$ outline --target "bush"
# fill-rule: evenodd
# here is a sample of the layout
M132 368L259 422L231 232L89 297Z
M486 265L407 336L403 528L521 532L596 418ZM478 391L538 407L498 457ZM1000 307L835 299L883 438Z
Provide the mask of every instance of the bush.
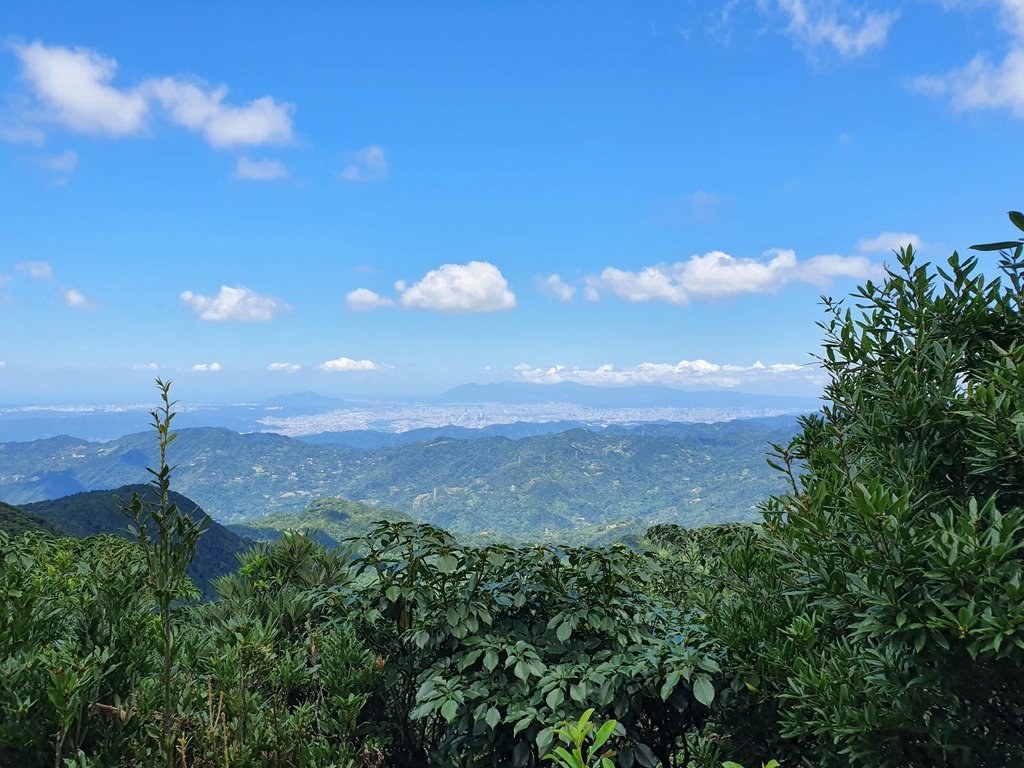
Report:
M829 300L822 365L830 376L823 412L803 420L801 433L786 447L776 447L772 462L789 479L790 491L766 502L762 533L726 553L725 595L712 619L714 635L731 648L734 662L757 685L745 715L799 748L800 756L825 766L1006 766L1018 763L1024 751L1024 590L1021 573L1024 539L1024 323L1021 311L1024 264L1019 246L999 262L1001 279L986 280L978 271L978 259L953 256L940 269L918 264L910 246L899 253L899 266L880 286L869 282L856 293L858 315Z

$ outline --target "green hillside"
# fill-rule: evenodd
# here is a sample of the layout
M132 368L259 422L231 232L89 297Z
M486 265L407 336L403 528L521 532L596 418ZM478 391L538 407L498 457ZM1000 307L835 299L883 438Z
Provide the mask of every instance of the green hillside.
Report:
M379 521L402 522L411 521L408 516L395 510L377 508L342 498L331 497L313 501L302 512L292 513L279 512L242 524L229 525L231 531L254 540L276 540L285 530L318 531L318 541L328 546L335 546L345 538L366 535Z
M128 522L118 507L116 499L129 500L134 491L142 495L153 492L148 486L134 485L111 490L84 492L56 499L23 505L24 511L67 534L79 538L100 534L110 533L129 538ZM206 595L213 595L209 586L210 580L234 571L237 567L236 554L248 548L252 543L232 532L211 519L200 541L196 557L189 569L189 574ZM172 492L169 499L194 519L205 517L206 513L193 501L181 494Z
M763 460L769 439L777 439L772 430L724 427L715 435L701 437L645 434L599 435L582 429L519 440L495 438L467 441L441 440L383 450L357 460L357 469L342 495L368 503L400 509L413 517L462 534L502 534L518 538L548 539L557 534L627 519L643 527L662 522L675 522L690 527L711 523L750 520L755 517L755 505L781 485Z
M16 507L0 502L0 530L11 536L17 536L27 532L36 531L45 533L55 536L61 535L61 531L51 523L35 515L27 513Z

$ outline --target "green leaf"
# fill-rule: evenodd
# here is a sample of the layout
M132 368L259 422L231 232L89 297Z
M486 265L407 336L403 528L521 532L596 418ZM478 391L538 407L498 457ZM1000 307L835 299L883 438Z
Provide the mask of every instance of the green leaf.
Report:
M698 662L698 666L707 671L713 673L721 673L721 669L718 663L713 659L709 657L703 657Z
M457 715L458 711L458 703L453 700L448 700L441 706L441 714L448 723L452 723Z
M986 244L978 244L970 246L971 250L986 251L990 251L1011 250L1017 248L1021 243L1018 241L1005 241Z
M1024 231L1024 214L1018 211L1009 211L1008 215L1011 221L1019 230Z
M513 730L513 735L516 736L523 730L531 725L534 719L534 715L527 715L515 723Z
M530 756L530 746L529 742L519 742L513 749L512 755L513 761L513 765L517 768L521 766L525 766Z
M439 558L437 562L437 567L440 572L446 574L451 574L458 568L458 559L453 555L446 555Z
M597 732L594 737L592 749L595 752L606 743L614 731L617 724L615 720L607 720Z
M560 759L558 762L566 768L575 768L579 765L579 761L562 746L556 746L553 751Z
M677 670L674 670L668 674L665 682L661 688L660 692L661 700L666 701L671 695L680 680L681 672Z
M654 768L660 762L648 745L639 742L635 747L636 761L644 768Z
M564 621L558 628L556 632L557 639L562 642L565 642L571 635L572 631L572 627L569 621Z
M709 677L704 674L698 674L695 678L693 684L693 693L695 697L701 704L710 707L715 695L715 689Z
M557 710L564 700L564 692L559 688L555 688L548 693L546 697L546 702L549 708L553 710Z
M499 722L501 718L499 711L492 706L487 712L484 719L488 726L493 730Z
M536 738L536 742L539 752L543 754L548 751L554 739L553 728L545 728L539 732Z

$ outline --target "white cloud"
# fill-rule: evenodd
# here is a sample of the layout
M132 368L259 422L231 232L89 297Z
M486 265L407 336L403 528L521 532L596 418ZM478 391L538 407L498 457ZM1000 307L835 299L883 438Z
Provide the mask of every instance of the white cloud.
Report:
M695 386L733 388L738 386L769 381L782 382L806 382L819 385L825 381L819 367L789 363L778 363L766 365L758 361L748 366L713 363L702 359L682 360L677 363L655 363L647 362L631 367L619 368L611 364L605 364L593 369L557 365L545 368L533 367L524 363L514 369L517 378L531 383L552 384L567 382L598 386L657 385L675 387L688 387Z
M235 321L242 322L269 321L281 312L289 309L288 305L276 298L260 294L243 286L233 286L222 285L217 295L212 297L185 291L180 294L180 299L203 321Z
M658 264L633 272L607 266L599 275L587 276L584 297L595 301L605 292L631 302L660 301L682 305L694 299L712 299L750 293L771 293L792 282L800 282L823 286L836 277L864 278L881 275L881 269L862 256L821 255L801 261L792 250L770 249L763 254L768 261L734 257L720 251L714 251L672 264Z
M140 88L159 103L172 121L186 128L201 133L209 144L217 148L290 143L293 137L291 114L294 108L291 104L277 102L272 97L261 97L240 107L224 103L229 89L223 85L212 88L201 82L189 82L179 78L167 77L146 81Z
M301 370L301 366L297 364L293 364L285 362L272 362L267 366L267 371L274 372L295 373Z
M70 288L63 291L62 296L67 307L75 309L92 309L97 306L96 302L90 299L76 289Z
M874 238L862 239L858 245L858 250L862 253L890 253L911 244L915 250L924 250L924 245L920 237L915 233L892 232L883 232Z
M199 363L195 364L190 368L194 372L218 372L222 370L222 366L217 362L212 362L210 363Z
M348 293L345 298L345 304L348 309L355 311L366 311L394 305L393 301L382 296L371 290L364 288L358 288Z
M149 362L151 363L133 365L132 370L134 371L156 371L161 369L163 367L153 362Z
M340 358L326 361L319 366L321 370L329 372L360 372L381 370L382 366L367 359L357 360L345 357L338 357Z
M841 55L847 57L859 56L874 48L883 46L887 40L890 29L900 14L894 12L864 11L844 7L825 0L778 0L778 6L788 19L787 32L800 43L812 49L829 46Z
M1009 34L1010 42L1009 50L1001 61L994 63L984 54L977 54L967 65L938 76L920 76L910 81L911 88L934 97L948 97L954 109L959 112L981 109L1006 109L1017 118L1024 118L1024 2L1020 0L1000 0L1002 24Z
M456 314L493 312L511 309L516 306L516 300L500 270L491 263L482 261L471 261L466 264L445 264L427 273L419 282L407 287L401 280L396 285L402 305L407 308L424 309Z
M69 150L58 155L47 157L41 160L40 163L43 167L60 173L69 175L75 171L79 162L79 157L76 152Z
M381 146L372 145L348 155L348 163L339 175L343 180L351 182L367 182L380 181L386 179L390 169L385 150Z
M52 119L75 131L116 137L136 134L144 128L149 106L144 96L136 89L120 90L110 84L117 70L117 62L89 49L45 45L37 41L26 45L16 45L13 50L22 63L23 75L48 111Z
M39 280L48 280L53 278L53 269L48 261L34 260L19 263L15 265L15 270L27 273L32 279Z
M576 288L568 284L561 278L559 274L555 273L546 277L537 279L539 289L546 295L556 298L562 302L571 302L576 291Z
M923 76L912 80L912 88L932 96L948 96L954 109L959 112L990 108L1006 108L1016 117L1024 117L1024 43L1010 51L1000 63L993 65L986 56L979 54L965 66L944 75L935 77Z
M21 62L23 76L44 109L43 119L60 124L73 131L117 137L141 134L146 128L153 104L159 105L171 122L201 134L210 145L219 148L290 143L293 138L292 114L295 106L265 96L241 105L227 103L228 88L224 85L211 86L195 78L171 77L150 78L130 87L118 87L112 84L118 65L115 60L90 49L48 46L38 41L13 47ZM20 124L5 130L4 139L11 141L40 141L41 134L35 125Z
M29 144L40 146L45 143L45 133L36 127L22 123L13 124L6 121L4 125L0 125L0 140L14 144Z
M288 177L288 170L282 162L274 160L253 161L247 157L243 156L238 158L235 171L235 178L249 180L276 180Z

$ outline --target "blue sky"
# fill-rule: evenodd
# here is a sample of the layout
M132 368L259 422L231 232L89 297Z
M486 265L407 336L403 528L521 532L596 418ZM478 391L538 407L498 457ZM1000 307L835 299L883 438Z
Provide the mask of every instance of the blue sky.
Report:
M913 240L930 260L1009 233L1004 211L1021 207L1024 133L1024 1L890 3L765 0L717 3L315 3L271 4L7 3L0 18L0 403L149 400L153 375L173 378L181 398L228 402L305 389L348 396L427 394L467 381L572 381L811 393L821 385L808 357L818 347L819 294L843 295L879 270L894 245Z

